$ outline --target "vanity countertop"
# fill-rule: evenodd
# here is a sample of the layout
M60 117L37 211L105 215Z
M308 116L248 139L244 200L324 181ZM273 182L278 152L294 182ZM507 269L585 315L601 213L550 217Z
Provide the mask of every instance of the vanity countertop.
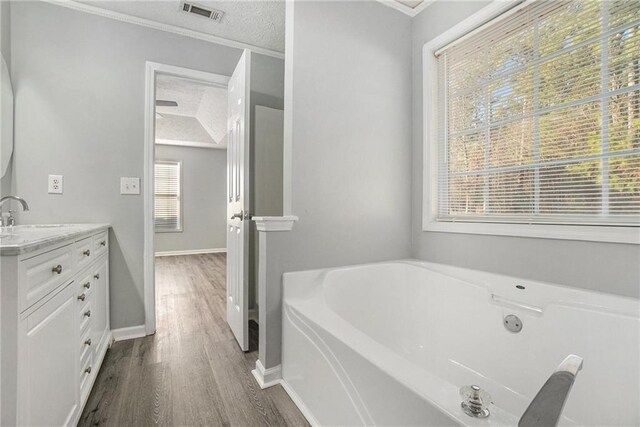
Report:
M81 238L109 228L110 224L44 224L40 225L21 225L10 227L4 227L0 228L0 255L17 255L34 251L67 240Z

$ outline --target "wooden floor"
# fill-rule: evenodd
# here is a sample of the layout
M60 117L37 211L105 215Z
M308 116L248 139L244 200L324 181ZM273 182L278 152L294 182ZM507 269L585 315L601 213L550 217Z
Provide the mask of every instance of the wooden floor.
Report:
M262 391L249 371L254 368L257 357L257 330L253 327L252 350L244 354L239 348L225 320L225 254L211 254L156 258L157 333L153 336L114 343L107 355L78 425L133 426L160 425L183 426L199 425L204 426L230 425L237 426L304 426L309 425L280 385Z

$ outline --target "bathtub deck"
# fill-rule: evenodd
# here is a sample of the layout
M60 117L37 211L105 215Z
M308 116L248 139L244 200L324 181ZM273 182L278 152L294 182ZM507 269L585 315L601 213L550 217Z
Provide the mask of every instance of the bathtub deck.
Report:
M228 425L247 426L270 425L309 425L280 385L262 391L250 373L257 358L257 325L253 324L251 351L245 354L240 350L225 320L225 254L211 254L156 258L157 333L153 336L115 343L109 350L80 420L79 426L102 425L114 426L151 425Z

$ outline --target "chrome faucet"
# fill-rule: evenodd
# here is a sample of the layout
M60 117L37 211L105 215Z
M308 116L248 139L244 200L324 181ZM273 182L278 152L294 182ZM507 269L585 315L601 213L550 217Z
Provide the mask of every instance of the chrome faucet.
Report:
M10 195L0 198L0 208L7 200L15 200L21 203L24 212L29 210L28 203L23 199L19 197ZM1 214L1 209L0 211L0 226L11 226L15 225L15 219L13 216L13 211L9 209L9 216L6 220L6 225L4 219Z
M528 427L557 426L566 400L578 373L582 369L583 361L581 357L574 355L568 355L540 389L519 420L518 427Z

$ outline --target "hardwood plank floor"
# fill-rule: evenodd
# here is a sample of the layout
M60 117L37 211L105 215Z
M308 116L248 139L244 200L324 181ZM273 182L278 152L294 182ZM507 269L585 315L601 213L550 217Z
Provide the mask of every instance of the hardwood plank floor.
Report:
M224 253L156 258L156 295L157 333L152 336L114 343L106 356L80 420L79 426L145 426L149 425L182 426L308 426L307 422L280 385L261 391L250 372L257 358L257 324L251 323L251 350L245 354L240 350L226 322L225 280L226 262Z

